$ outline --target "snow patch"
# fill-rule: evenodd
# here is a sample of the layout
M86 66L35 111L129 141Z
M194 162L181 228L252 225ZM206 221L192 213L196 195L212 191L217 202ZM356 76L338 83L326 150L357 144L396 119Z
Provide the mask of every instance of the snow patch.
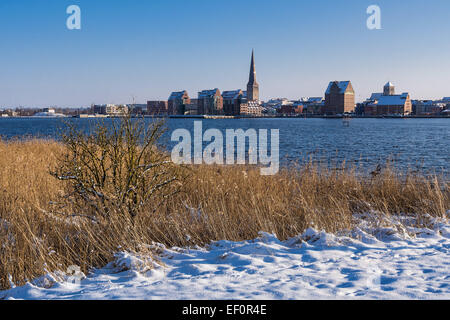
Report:
M235 242L226 240L214 242L207 248L167 248L160 244L154 244L149 247L158 252L158 259L132 253L122 252L117 254L115 260L104 268L96 270L77 284L69 283L65 280L48 276L23 286L0 292L0 296L9 299L209 299L414 299L450 299L450 226L447 220L429 217L425 228L417 226L417 221L410 217L392 217L376 222L368 215L356 217L360 223L352 230L341 232L336 235L310 228L300 235L286 241L281 241L273 234L261 232L256 240Z

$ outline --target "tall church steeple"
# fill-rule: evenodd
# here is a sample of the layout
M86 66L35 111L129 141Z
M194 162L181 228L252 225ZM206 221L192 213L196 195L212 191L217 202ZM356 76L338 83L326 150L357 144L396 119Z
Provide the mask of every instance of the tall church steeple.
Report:
M256 73L254 55L254 51L252 50L251 64L250 69L249 81L247 85L247 100L250 101L255 101L259 100L259 85L256 80Z

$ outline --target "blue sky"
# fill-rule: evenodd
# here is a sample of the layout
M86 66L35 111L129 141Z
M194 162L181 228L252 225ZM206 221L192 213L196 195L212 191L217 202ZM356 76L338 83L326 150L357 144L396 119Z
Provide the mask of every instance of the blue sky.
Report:
M199 90L217 87L222 90L245 89L248 77L251 49L255 49L257 74L261 89L261 98L284 97L293 99L305 96L322 96L330 80L351 80L355 89L358 101L381 89L385 82L393 81L399 91L409 91L413 98L440 98L450 95L450 40L450 1L446 0L331 0L303 1L299 0L39 0L0 0L0 106L86 106L92 103L129 103L133 98L139 103L155 99L167 99L171 91L186 89L194 98ZM82 30L68 30L66 26L66 8L73 3L81 7ZM368 30L366 8L372 4L380 5L382 15L382 30Z

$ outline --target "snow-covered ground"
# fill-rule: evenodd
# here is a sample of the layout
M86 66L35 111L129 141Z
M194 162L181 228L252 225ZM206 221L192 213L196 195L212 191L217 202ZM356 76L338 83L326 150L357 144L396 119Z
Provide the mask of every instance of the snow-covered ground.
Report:
M353 230L337 236L309 229L301 236L282 242L273 235L262 232L257 240L238 242L222 241L216 242L206 249L198 248L165 248L160 245L152 246L160 251L160 261L156 262L142 256L125 253L118 254L116 261L101 269L95 270L77 284L77 277L59 281L50 275L34 281L22 287L17 287L0 293L0 298L11 299L450 299L450 225L442 220L432 222L429 229L419 229L412 227L413 219L392 220L389 227L373 226L366 217L361 216L361 225Z

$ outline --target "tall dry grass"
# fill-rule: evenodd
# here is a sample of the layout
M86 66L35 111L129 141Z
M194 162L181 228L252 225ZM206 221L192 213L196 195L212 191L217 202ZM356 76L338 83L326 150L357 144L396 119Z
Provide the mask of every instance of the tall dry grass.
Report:
M400 174L388 168L372 176L363 176L356 170L338 170L320 169L312 164L297 168L285 169L275 176L261 176L256 168L244 166L194 166L186 169L187 177L182 186L182 192L175 194L162 207L151 203L139 211L132 221L125 216L112 216L106 221L92 221L85 212L66 210L59 211L55 204L65 193L66 186L51 175L50 171L57 165L57 161L65 152L64 146L54 141L33 140L24 142L0 142L0 289L9 288L11 281L18 285L51 271L64 270L71 265L80 266L85 273L90 268L103 266L113 258L113 254L120 250L141 251L154 241L170 246L204 245L213 240L246 240L255 238L260 231L272 232L282 239L297 235L311 226L332 232L353 227L352 214L370 211L385 215L412 214L426 222L426 214L437 217L444 217L450 208L450 190L448 181L434 177L426 177L415 174Z

